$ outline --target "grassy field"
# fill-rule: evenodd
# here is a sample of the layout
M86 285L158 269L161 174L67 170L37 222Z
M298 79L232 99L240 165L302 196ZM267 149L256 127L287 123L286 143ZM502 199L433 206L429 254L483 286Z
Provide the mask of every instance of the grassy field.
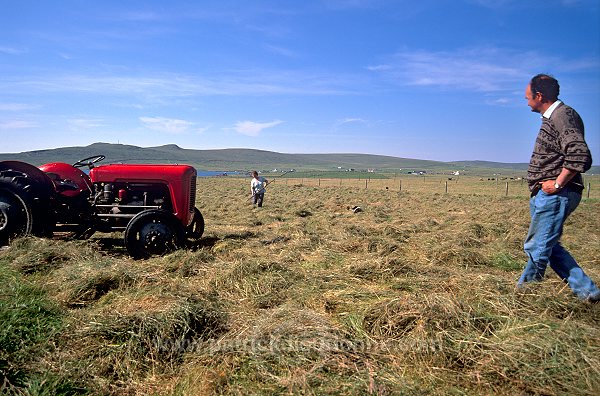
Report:
M244 394L433 395L595 395L600 393L600 306L580 303L550 269L546 281L518 291L514 287L526 258L521 246L529 223L527 191L521 181L409 176L384 179L279 179L268 188L263 209L253 208L249 200L249 179L213 178L200 180L197 205L205 216L206 230L201 244L161 257L136 262L127 256L118 234L99 234L87 241L23 238L0 252L0 384L3 393L31 395L81 394L120 395L240 395ZM563 241L592 278L600 283L600 200L593 193L568 220Z

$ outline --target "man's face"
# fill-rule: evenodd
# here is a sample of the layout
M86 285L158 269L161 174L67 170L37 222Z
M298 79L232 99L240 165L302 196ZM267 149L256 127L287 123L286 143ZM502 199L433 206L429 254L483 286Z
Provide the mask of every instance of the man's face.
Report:
M543 104L542 101L542 97L540 93L536 93L535 95L532 93L530 85L528 85L525 92L525 97L527 101L528 106L530 107L532 112L536 112L539 113L541 112L541 108Z

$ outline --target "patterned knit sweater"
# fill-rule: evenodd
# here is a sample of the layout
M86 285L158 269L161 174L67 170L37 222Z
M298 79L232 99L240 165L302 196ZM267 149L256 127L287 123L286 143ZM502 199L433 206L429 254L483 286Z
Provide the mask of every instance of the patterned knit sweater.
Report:
M529 165L527 178L530 191L541 181L555 179L561 172L563 167L575 171L580 172L568 183L577 189L583 189L583 182L581 174L591 167L592 159L590 151L584 139L584 127L582 119L576 111L562 102L552 113L549 119L544 117L535 144Z

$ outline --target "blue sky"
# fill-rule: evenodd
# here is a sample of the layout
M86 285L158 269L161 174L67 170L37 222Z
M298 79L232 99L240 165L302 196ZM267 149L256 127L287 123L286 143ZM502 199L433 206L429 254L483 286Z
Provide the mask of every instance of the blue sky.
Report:
M190 149L251 148L290 153L365 153L446 161L475 159L505 162L528 162L540 122L539 115L529 112L523 92L531 76L541 72L553 74L561 84L561 99L578 110L586 125L586 137L597 165L600 158L600 3L596 0L419 0L332 0L72 1L0 0L0 152L17 152L101 142L129 144L145 147L172 144Z

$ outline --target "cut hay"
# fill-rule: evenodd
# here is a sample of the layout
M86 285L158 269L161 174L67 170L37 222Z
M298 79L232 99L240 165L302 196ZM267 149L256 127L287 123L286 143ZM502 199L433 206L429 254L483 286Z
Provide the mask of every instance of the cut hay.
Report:
M62 326L25 352L27 364L20 367L28 378L47 372L22 390L33 395L43 381L53 395L61 384L83 393L113 395L240 395L244 394L435 395L600 395L600 307L579 302L567 286L548 269L545 280L516 291L515 285L526 259L522 246L529 222L527 197L434 193L409 189L426 183L421 178L404 181L402 193L395 193L389 180L384 180L387 190L349 184L321 187L280 183L273 184L261 211L242 201L247 195L247 180L232 178L204 179L196 204L205 217L206 232L200 242L162 257L135 262L125 254L116 236L95 235L91 241L70 241L23 238L0 252L0 262L40 290L58 310ZM592 278L600 283L600 201L585 199L566 224L563 243ZM359 214L346 208L361 207Z

